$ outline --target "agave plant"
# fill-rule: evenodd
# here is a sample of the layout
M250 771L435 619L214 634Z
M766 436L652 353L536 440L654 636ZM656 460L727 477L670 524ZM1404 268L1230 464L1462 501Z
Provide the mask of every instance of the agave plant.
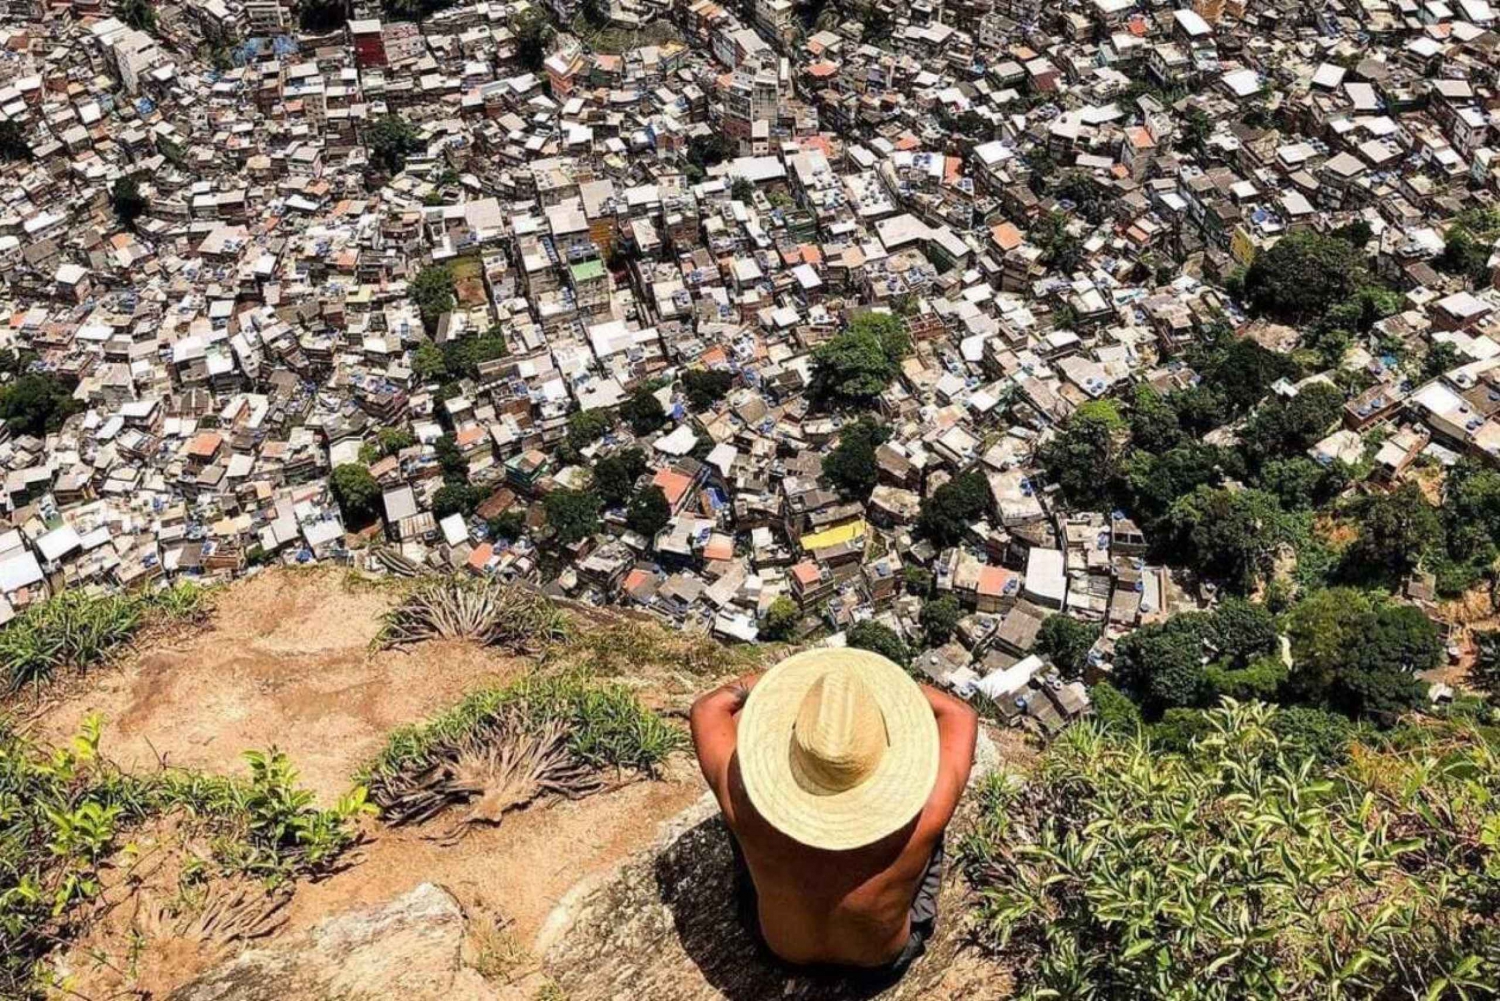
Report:
M419 770L403 770L381 775L371 790L387 821L396 825L425 822L453 804L469 804L469 810L451 826L443 840L454 841L475 824L499 825L506 813L526 806L545 794L577 799L606 788L604 775L570 750L565 721L556 719L535 726L513 707L483 729L443 748L432 763Z
M566 617L556 605L532 589L491 580L437 576L416 584L399 605L386 614L377 644L386 647L405 645L438 638L471 640L482 645L498 646L517 652L538 652L549 644L564 639L568 633Z
M403 824L428 821L450 806L468 804L471 810L449 830L447 837L458 837L475 824L498 824L506 813L551 795L575 798L596 793L636 775L651 775L659 762L686 743L682 733L645 708L623 685L592 682L576 674L532 678L504 687L478 690L436 720L393 733L384 754L361 777L388 823Z

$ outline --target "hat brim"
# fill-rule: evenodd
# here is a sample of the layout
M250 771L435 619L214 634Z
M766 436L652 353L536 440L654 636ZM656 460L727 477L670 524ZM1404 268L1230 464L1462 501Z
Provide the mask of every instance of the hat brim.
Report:
M738 721L737 751L741 776L751 803L766 822L803 845L828 850L848 850L874 843L902 828L920 813L936 782L939 764L939 737L933 709L917 684L898 666L879 654L857 649L820 649L796 654L771 668L753 687ZM872 775L854 788L836 793L820 792L800 781L792 757L793 733L799 708L812 685L828 671L855 670L879 706L885 722L887 747Z

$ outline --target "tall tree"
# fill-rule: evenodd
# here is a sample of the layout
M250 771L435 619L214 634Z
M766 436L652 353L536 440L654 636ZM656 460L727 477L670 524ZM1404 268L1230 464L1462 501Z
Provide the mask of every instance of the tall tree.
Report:
M111 189L111 205L122 225L133 230L136 220L147 210L147 202L144 196L140 193L139 186L135 179L128 177L120 177L114 183Z
M422 147L413 126L403 118L394 114L386 114L376 119L366 131L365 140L375 164L387 173L393 175L399 173L404 167L407 156Z
M878 476L875 448L889 436L887 430L866 417L844 427L840 432L838 445L822 459L822 474L836 486L845 496L862 500L867 499L876 484Z
M122 0L116 9L116 14L121 22L139 30L149 32L154 31L156 24L156 10L149 0Z
M1120 462L1127 438L1126 423L1112 400L1086 402L1073 413L1059 433L1038 451L1038 461L1076 510L1104 505L1120 470Z
M31 153L22 124L17 119L6 119L0 122L0 159L9 160L21 160L30 158Z
M648 468L643 452L635 448L627 448L600 458L595 464L593 472L593 488L604 503L612 508L627 502L633 492L635 483Z
M562 546L568 546L593 536L599 529L599 500L593 493L565 488L559 488L548 493L543 501L548 523L554 529L556 542Z
M922 502L918 522L918 532L939 546L950 546L962 539L975 520L987 512L991 499L988 480L979 472L969 472L940 486Z
M653 484L639 491L630 503L627 512L627 524L631 529L649 540L654 538L671 520L671 508L661 488Z
M812 383L813 394L826 403L836 406L863 406L875 399L897 375L899 363L910 348L901 320L890 314L865 313L855 318L847 329L815 349Z
M516 40L516 53L518 61L524 69L539 71L547 57L555 32L547 16L539 7L529 6L512 26Z
M346 523L351 527L359 527L371 521L379 512L381 489L367 468L363 464L347 463L338 466L333 470L330 480L331 490L343 513Z
M456 303L456 285L452 270L445 266L433 265L422 269L408 285L408 295L417 307L424 324L430 331L435 329L440 317L453 309Z
M1291 322L1308 320L1319 316L1335 305L1350 298L1370 280L1362 254L1345 241L1311 230L1302 230L1285 236L1268 250L1258 254L1245 276L1245 291L1251 306L1258 312Z

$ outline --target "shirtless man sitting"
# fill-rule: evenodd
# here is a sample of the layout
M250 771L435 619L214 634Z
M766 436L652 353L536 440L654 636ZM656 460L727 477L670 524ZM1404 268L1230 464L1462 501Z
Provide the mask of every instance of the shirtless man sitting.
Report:
M973 758L978 720L964 702L917 684L886 658L861 650L817 650L795 655L762 675L749 675L700 697L691 710L691 730L702 773L716 796L748 872L751 913L765 946L792 964L855 967L880 975L899 976L924 949L936 917L936 897L943 858L943 836L967 781Z

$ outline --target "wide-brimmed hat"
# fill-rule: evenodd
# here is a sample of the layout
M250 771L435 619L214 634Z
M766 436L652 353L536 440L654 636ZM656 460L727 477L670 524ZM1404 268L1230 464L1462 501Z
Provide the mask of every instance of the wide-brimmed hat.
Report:
M917 684L898 666L879 654L857 649L821 649L799 653L773 666L752 688L736 727L739 767L750 802L768 823L800 843L827 850L846 850L868 845L902 828L920 813L936 781L939 762L939 738L933 710Z

